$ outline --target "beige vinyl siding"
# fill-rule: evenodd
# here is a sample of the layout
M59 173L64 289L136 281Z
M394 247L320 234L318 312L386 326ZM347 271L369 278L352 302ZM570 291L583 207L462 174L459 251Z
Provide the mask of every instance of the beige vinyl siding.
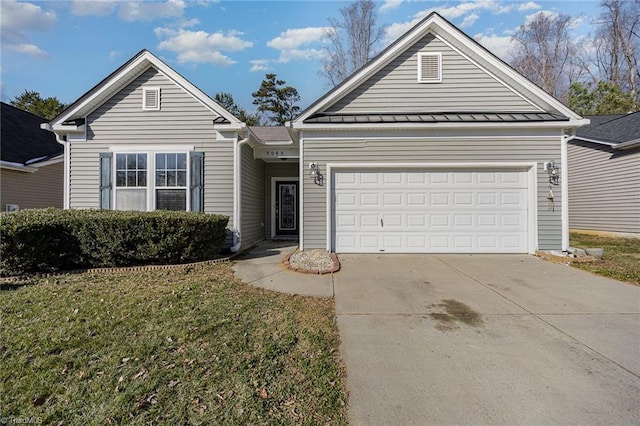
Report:
M528 131L523 131L521 135L506 136L503 132L493 139L485 133L485 137L477 139L474 135L458 136L452 135L445 137L446 132L435 133L433 138L420 137L419 133L407 134L405 138L391 136L383 138L380 131L377 138L347 136L343 139L337 138L340 133L334 132L335 138L328 139L319 133L315 136L310 132L305 132L303 145L305 162L313 161L319 163L323 173L327 172L326 163L452 163L469 162L478 163L487 162L537 162L538 238L539 249L561 249L561 206L562 202L560 186L553 186L555 210L548 209L546 196L549 190L548 175L543 170L543 162L553 159L560 163L560 137L557 133L541 131L538 137L524 136ZM303 214L304 222L304 248L326 248L326 218L328 186L317 186L311 178L303 178L304 192ZM531 130L530 135L537 131Z
M150 68L112 97L87 117L88 130L87 141L71 142L70 147L70 208L99 208L99 154L117 146L146 145L157 147L164 145L192 145L195 151L204 152L204 212L229 215L229 228L233 228L233 165L234 135L222 135L214 130L213 120L218 116L154 68ZM143 111L142 106L142 88L146 85L160 88L161 107L159 111Z
M372 112L384 112L399 113L403 112L452 111L540 111L510 89L497 81L482 69L429 33L422 39L328 109L327 112L357 113ZM417 83L417 52L442 52L442 83Z
M273 163L265 163L265 199L266 199L264 215L265 219L265 237L270 240L273 236L271 234L271 224L273 220L272 215L272 209L275 204L275 200L272 199L272 177L298 177L299 173L299 163L288 160L287 162Z
M603 145L574 140L568 144L569 178L569 226L573 229L578 229L632 233L640 233L640 148L628 151L616 150Z
M241 169L242 173L241 184L241 235L242 247L246 248L258 241L262 241L265 237L263 209L265 204L265 168L264 161L253 159L253 151L251 147L247 145L243 145L241 149Z
M4 212L7 204L16 204L22 209L27 209L53 207L59 208L63 208L63 193L64 165L62 161L61 162L39 167L37 171L33 173L28 173L12 170L0 169L0 197L1 203L0 207Z

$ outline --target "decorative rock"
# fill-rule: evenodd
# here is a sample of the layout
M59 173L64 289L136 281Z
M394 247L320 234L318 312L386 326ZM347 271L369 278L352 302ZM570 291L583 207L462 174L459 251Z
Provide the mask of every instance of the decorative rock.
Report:
M325 250L305 250L304 252L296 251L286 257L284 263L289 269L298 272L310 274L322 274L336 272L339 270L339 262L336 255Z

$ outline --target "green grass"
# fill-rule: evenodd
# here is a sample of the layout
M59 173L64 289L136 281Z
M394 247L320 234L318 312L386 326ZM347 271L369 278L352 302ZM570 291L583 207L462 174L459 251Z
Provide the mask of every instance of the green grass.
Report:
M640 239L635 238L616 238L607 236L578 233L571 232L570 235L570 246L581 248L590 247L604 247L604 256L602 260L590 263L571 263L572 266L603 276L631 283L636 285L640 285Z
M46 424L268 424L344 424L346 420L345 371L338 354L339 339L332 300L283 295L252 287L235 280L228 264L178 268L164 271L65 275L35 279L28 285L18 287L5 284L0 295L0 417L38 417Z

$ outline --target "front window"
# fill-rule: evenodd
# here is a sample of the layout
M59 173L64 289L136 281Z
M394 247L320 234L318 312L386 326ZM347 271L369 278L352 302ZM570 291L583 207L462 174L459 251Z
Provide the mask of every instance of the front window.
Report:
M156 183L156 209L173 210L186 210L187 200L187 157L185 153L159 153L155 155L156 163Z
M186 211L189 205L188 186L189 179L188 154L184 152L180 153L115 153L115 209L120 210L136 210L140 211L153 210L171 210Z
M147 155L140 153L116 154L116 208L120 210L147 210Z

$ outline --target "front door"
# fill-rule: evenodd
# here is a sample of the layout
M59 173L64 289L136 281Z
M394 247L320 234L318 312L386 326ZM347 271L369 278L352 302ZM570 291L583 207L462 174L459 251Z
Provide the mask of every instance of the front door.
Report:
M275 181L275 236L298 236L298 182L292 181Z

